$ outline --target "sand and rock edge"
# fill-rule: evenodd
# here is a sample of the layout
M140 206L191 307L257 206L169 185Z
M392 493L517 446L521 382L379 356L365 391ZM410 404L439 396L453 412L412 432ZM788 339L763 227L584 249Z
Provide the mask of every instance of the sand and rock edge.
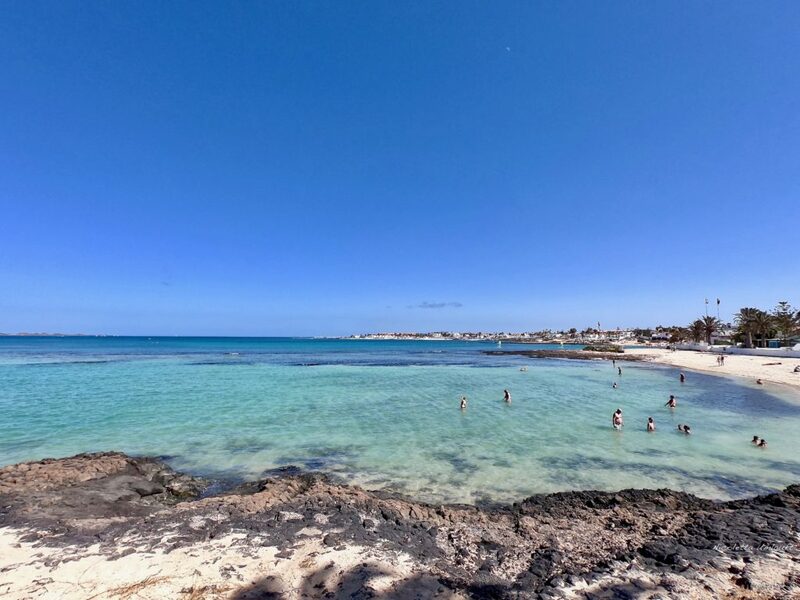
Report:
M534 496L509 506L432 505L332 482L324 475L287 469L281 474L204 497L210 482L175 472L159 460L108 452L19 464L0 469L0 595L4 598L287 598L800 598L800 486L746 500L715 502L668 490L626 490L615 493L574 492Z

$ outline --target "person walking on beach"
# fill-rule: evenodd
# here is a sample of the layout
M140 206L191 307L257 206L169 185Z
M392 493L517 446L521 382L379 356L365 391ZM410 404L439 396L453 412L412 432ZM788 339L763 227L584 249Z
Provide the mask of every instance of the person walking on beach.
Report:
M650 432L654 432L656 428L655 425L654 419L652 417L648 417L647 426L647 431Z
M680 379L680 383L685 383L686 378L684 373L682 372L680 372L679 379Z
M507 403L511 403L511 396L510 392L506 389L504 389L504 401Z
M676 399L674 395L670 395L669 399L665 405L669 407L670 408L675 408L676 406Z
M720 365L724 367L725 357L724 355L720 355Z
M624 424L622 413L621 409L618 408L614 413L612 417L612 424L613 428L619 430Z
M467 407L467 400L466 396L462 396L460 400L460 408L462 411L466 409Z

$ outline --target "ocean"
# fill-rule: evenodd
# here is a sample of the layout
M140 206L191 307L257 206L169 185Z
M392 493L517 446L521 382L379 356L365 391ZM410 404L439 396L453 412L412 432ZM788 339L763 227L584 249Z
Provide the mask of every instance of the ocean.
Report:
M52 337L0 337L0 464L104 450L163 457L174 468L228 482L255 479L286 465L324 472L344 481L435 502L510 502L533 494L581 489L672 488L711 498L730 499L777 489L800 480L800 403L795 393L764 389L732 379L689 372L686 384L679 384L677 369L642 363L622 363L621 378L608 361L578 361L485 355L498 346L489 342L348 340L280 338ZM611 429L611 414L619 406L626 420L623 432ZM749 443L754 434L768 439L768 447L760 450ZM677 423L690 423L694 434L688 437L676 431ZM663 406L671 393L679 398L674 411ZM644 431L648 416L655 418L657 432ZM503 344L504 350L544 347ZM460 396L468 396L467 410L459 410ZM512 403L503 402L503 389L511 391Z

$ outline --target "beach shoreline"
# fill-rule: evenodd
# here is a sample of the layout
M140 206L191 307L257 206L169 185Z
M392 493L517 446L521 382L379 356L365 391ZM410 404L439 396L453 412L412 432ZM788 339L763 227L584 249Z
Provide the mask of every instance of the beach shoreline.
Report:
M725 364L721 366L716 364L717 354L692 350L668 350L663 348L645 347L625 348L625 354L638 357L645 361L688 370L701 372L712 375L737 379L739 383L756 385L756 380L761 379L765 385L777 385L788 391L800 396L800 373L795 373L794 368L800 365L800 358L779 358L764 356L725 354Z
M290 472L202 498L207 481L179 474L157 459L133 458L120 453L99 453L13 465L0 470L0 593L5 598L245 598L448 598L637 597L745 598L754 589L785 597L799 589L800 486L747 500L717 502L670 490L590 491L535 495L509 506L434 505L332 482L322 474Z

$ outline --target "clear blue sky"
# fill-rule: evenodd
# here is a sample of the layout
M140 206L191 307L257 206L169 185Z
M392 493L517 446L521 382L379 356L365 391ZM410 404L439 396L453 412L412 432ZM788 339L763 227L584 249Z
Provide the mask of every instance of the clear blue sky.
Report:
M685 323L703 312L703 298L722 298L723 317L743 304L769 307L782 298L800 305L800 3L794 2L123 2L4 2L0 23L0 331L35 330L141 334L313 335L382 330L470 329L497 330Z

